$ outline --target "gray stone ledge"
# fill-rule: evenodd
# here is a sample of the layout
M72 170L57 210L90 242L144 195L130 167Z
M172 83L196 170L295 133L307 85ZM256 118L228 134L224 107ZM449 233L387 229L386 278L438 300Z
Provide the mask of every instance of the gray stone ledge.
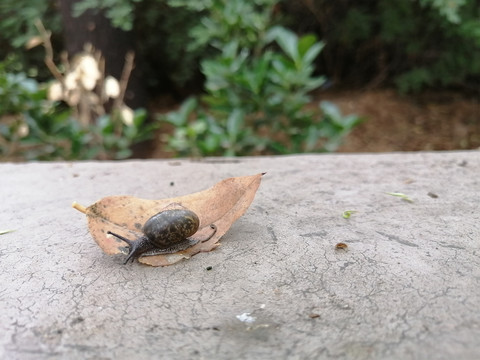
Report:
M480 151L465 152L313 155L227 159L100 162L0 164L0 229L16 230L0 237L0 359L423 359L479 359L480 346ZM89 235L84 216L70 207L74 200L86 206L107 195L126 194L144 198L166 198L203 190L228 177L249 175L267 171L250 210L223 237L220 248L166 268L153 268L136 263L122 266L123 255L111 257L102 253ZM413 199L412 204L385 193L400 191ZM348 243L348 250L334 250L337 242ZM341 217L344 210L356 210L349 220Z

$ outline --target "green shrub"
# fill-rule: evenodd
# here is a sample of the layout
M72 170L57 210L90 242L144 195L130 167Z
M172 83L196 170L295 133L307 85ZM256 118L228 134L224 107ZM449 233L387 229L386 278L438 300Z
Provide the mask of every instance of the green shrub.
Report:
M119 28L133 31L138 40L138 58L143 58L148 85L156 90L188 92L193 84L198 85L198 60L208 55L209 46L222 45L230 35L238 40L241 48L262 37L266 17L262 11L291 15L289 27L299 34L314 32L328 44L316 63L318 69L336 83L354 86L396 84L401 91L417 91L427 87L466 86L475 87L480 75L480 8L477 0L349 0L333 2L328 0L304 1L284 0L274 7L277 2L270 0L254 0L229 4L229 12L219 9L220 0L84 0L75 2L73 10L76 16L89 9L102 12ZM53 34L55 44L59 45L61 37L61 24L57 1L2 0L0 4L0 61L13 56L26 72L40 81L47 79L46 72L42 72L42 56L38 50L19 51L37 32L33 23L39 17ZM240 23L235 17L239 14L245 17ZM214 40L209 34L217 33L218 40ZM220 15L225 17L225 21L218 21ZM192 29L200 30L197 35Z
M87 10L92 10L96 12L103 11L106 17L110 19L113 26L126 31L132 30L134 22L135 8L135 4L140 2L143 0L84 0L73 4L73 16L78 16L82 14Z
M291 1L287 2L293 14L292 26L296 29L315 31L320 34L327 43L322 60L327 72L337 82L348 81L350 85L363 86L396 85L401 92L419 91L425 88L437 88L451 86L468 86L469 80L474 84L478 81L480 74L480 8L477 0L381 0L371 1L367 0L336 2L325 0L310 2L308 10Z
M25 50L26 46L33 37L38 36L38 31L35 25L36 19L42 19L54 35L53 37L55 41L61 36L61 27L60 16L55 0L38 1L24 0L2 0L0 3L0 49L0 61L8 61L11 67L15 67L15 71L25 71L31 76L40 77L44 79L48 78L50 74L45 70L43 62L43 54L40 49Z
M472 77L480 78L480 8L477 1L468 0L444 1L422 1L430 4L439 12L427 10L424 18L416 20L420 24L410 40L402 39L405 43L412 41L407 48L407 67L404 72L396 77L395 82L401 92L416 91L429 87L465 86ZM423 34L419 33L423 30Z
M83 126L72 115L71 109L59 103L47 100L47 86L39 84L33 79L29 78L23 73L13 73L6 71L6 63L0 63L0 157L4 160L22 160L91 159L124 158L130 156L131 152L130 147L133 143L143 140L150 135L150 129L144 126L146 115L145 110L136 110L132 124L124 124L118 114L106 115L98 118L93 125Z
M361 120L356 117L342 118L333 106L324 104L321 109L306 109L310 100L308 93L322 85L324 78L314 76L314 61L324 45L311 35L300 37L281 26L272 26L271 10L276 1L267 0L253 2L233 1L201 2L210 12L201 20L201 25L192 29L193 42L200 45L207 43L219 54L201 61L201 68L205 78L206 94L199 99L189 98L177 112L172 112L161 118L175 126L174 135L168 139L169 147L181 155L193 155L197 156L212 155L284 154L310 151L332 151L338 146L343 136Z
M43 22L47 24L48 28L57 33L60 31L60 16L56 7L54 0L41 1L21 0L2 0L0 3L0 38L12 48L21 48L34 36L39 34L34 24L37 19L42 19Z
M0 154L2 158L10 160L38 160L59 158L61 154L66 158L73 158L72 153L84 148L81 143L84 135L79 127L69 123L69 111L51 106L46 99L46 90L41 88L35 80L29 78L23 73L14 73L6 72L4 64L0 64Z
M316 65L336 83L347 83L355 86L395 84L401 92L416 91L429 87L463 86L469 82L475 84L480 74L480 8L477 0L350 0L334 2L328 0L306 1L291 1L256 0L240 2L225 2L226 9L221 9L222 0L83 0L74 5L77 14L87 9L103 10L115 26L125 29L134 29L142 40L140 44L142 54L147 60L149 79L162 79L170 82L176 87L182 87L195 76L196 60L206 57L205 46L219 47L233 39L238 40L239 46L256 49L252 42L262 38L266 23L271 26L272 17L267 16L274 8L279 14L290 15L290 26L298 33L313 32L326 41L327 46ZM153 85L162 85L151 81Z

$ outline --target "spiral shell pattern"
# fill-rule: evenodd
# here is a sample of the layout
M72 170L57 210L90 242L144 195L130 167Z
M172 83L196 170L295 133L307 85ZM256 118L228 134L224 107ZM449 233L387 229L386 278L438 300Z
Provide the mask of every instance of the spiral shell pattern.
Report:
M187 209L173 209L171 210L165 210L151 217L143 226L143 232L153 246L160 248L167 248L183 241L190 236L196 233L199 227L199 218L195 213Z

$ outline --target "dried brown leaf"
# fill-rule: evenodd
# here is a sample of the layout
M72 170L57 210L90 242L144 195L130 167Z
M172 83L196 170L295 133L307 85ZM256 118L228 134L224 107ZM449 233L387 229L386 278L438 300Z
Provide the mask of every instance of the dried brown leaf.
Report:
M107 235L107 231L111 231L133 240L142 234L141 229L144 223L153 215L163 210L167 206L174 207L178 204L195 212L200 220L199 230L191 237L201 239L207 238L212 231L210 224L216 225L217 230L213 237L205 242L200 242L192 247L174 254L169 254L141 257L137 260L143 263L154 266L165 266L170 265L201 252L207 252L216 248L220 239L237 219L243 215L253 200L261 181L262 174L230 178L221 181L207 190L179 197L156 200L141 199L130 196L111 196L103 198L86 208L74 203L74 208L83 212L87 215L89 230L94 239L104 252L108 254L126 253L126 243L110 235Z

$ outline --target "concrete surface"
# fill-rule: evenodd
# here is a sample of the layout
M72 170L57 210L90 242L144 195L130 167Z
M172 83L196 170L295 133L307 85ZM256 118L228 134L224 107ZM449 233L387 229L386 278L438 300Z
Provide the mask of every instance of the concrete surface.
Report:
M364 155L324 155L206 160L0 164L0 229L16 230L0 236L0 359L415 359L480 359L480 151L445 153L415 153ZM70 207L73 199L86 206L102 197L115 194L128 194L146 198L172 197L206 189L224 178L252 174L267 171L252 206L223 238L221 247L170 267L156 268L138 264L122 265L123 255L111 257L103 254L88 234L85 216ZM412 204L385 192L401 192L415 200ZM341 217L344 210L358 210L349 220ZM338 241L348 244L348 251L333 249Z

